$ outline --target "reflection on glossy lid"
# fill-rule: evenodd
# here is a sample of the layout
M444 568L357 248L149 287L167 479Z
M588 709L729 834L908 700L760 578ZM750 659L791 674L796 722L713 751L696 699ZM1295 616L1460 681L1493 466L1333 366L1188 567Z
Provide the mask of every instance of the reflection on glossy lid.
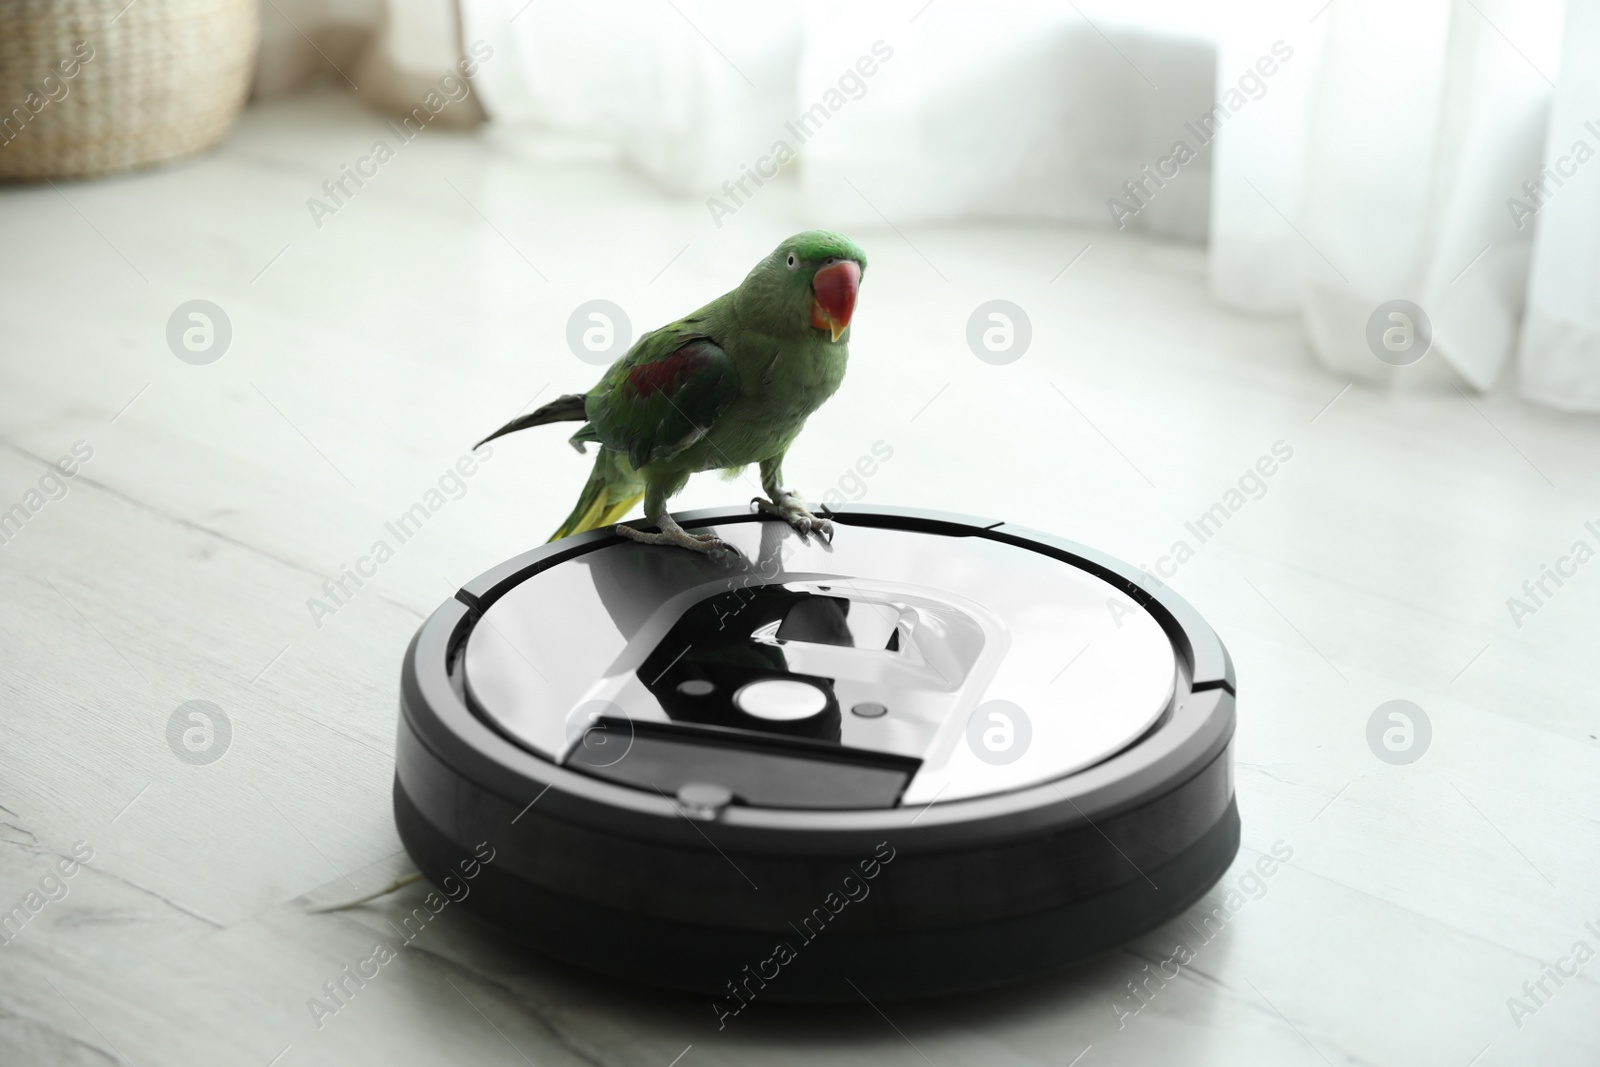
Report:
M842 526L833 545L803 541L783 523L735 522L711 529L746 555L734 562L629 542L607 545L535 574L494 602L467 640L466 687L477 707L520 743L547 759L565 762L593 723L595 707L619 709L636 723L756 750L773 746L818 756L878 753L921 761L899 800L906 806L978 796L1044 782L1097 763L1134 741L1160 717L1172 699L1179 661L1157 621L1101 579L1046 555L984 538Z

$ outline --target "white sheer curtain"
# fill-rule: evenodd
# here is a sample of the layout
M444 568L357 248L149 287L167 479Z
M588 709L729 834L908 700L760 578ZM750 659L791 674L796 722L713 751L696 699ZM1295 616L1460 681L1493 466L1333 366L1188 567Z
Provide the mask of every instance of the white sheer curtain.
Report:
M1054 0L926 0L865 4L843 0L755 5L724 0L619 0L580 7L539 1L462 0L465 33L516 59L486 65L477 81L495 120L607 137L625 160L673 191L700 199L729 199L721 185L772 157L775 143L785 142L810 209L840 226L881 222L874 205L897 224L975 218L1107 222L1106 196L1168 151L1181 115L1204 112L1211 93L1213 50L1178 0L1079 0L1077 7ZM1209 152L1130 224L1165 235L1204 239Z
M801 36L799 8L791 4L749 4L726 0L616 0L584 5L522 0L462 0L463 36L487 41L496 53L475 78L494 121L512 130L527 125L568 133L612 146L618 157L675 194L705 197L765 151L793 107Z
M1563 184L1547 184L1552 191L1537 215L1537 234L1521 340L1521 386L1527 397L1567 410L1600 411L1600 157L1600 16L1600 4L1574 0L1567 13L1561 72L1549 123L1544 162Z
M1353 377L1405 385L1455 380L1479 389L1493 388L1516 355L1535 236L1544 241L1550 219L1516 219L1506 205L1538 171L1560 54L1562 4L1555 0L1338 0L1304 30L1301 62L1280 87L1286 92L1228 127L1218 143L1211 253L1213 290L1224 303L1246 310L1300 310L1314 351L1328 367ZM1364 337L1368 317L1379 304L1398 298L1413 300L1434 324L1433 353L1417 366L1396 368L1375 359ZM1238 68L1258 47L1244 18L1221 44L1221 70ZM1524 385L1534 356L1523 351ZM1587 371L1600 387L1600 362Z
M1064 4L1056 0L938 0L910 23L904 10L845 3L809 8L797 107L817 102L873 41L895 50L865 94L843 108L805 153L800 173L809 205L845 225L878 222L877 210L897 224L979 218L1008 221L1039 219L1098 225L1110 223L1107 199L1170 151L1186 117L1206 111L1214 77L1214 49L1198 30L1183 25L1169 4ZM1205 239L1211 154L1203 152L1147 200L1149 206L1122 220L1126 226L1166 236Z
M888 218L898 225L965 219L1048 220L1129 228L1208 243L1213 292L1223 304L1254 314L1300 313L1315 355L1337 373L1398 387L1452 383L1484 391L1506 384L1550 406L1600 411L1600 159L1573 161L1578 141L1600 153L1600 3L1536 0L1235 0L1200 6L1169 0L961 0L747 4L726 0L613 0L580 6L539 0L460 0L461 40L489 42L496 54L475 76L476 93L504 138L531 124L597 143L674 194L734 208L765 181L798 181L810 212L843 227ZM1420 304L1434 324L1433 352L1421 364L1397 369L1377 360L1365 343L1367 319L1378 305L1400 297ZM364 0L379 7L388 52L431 59L425 48L401 49L405 26L437 25L450 0ZM1193 157L1173 160L1180 142Z

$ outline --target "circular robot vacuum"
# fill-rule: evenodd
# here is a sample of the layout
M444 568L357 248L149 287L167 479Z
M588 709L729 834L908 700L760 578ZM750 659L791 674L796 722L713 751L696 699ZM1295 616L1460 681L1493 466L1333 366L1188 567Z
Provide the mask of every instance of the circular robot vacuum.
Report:
M834 543L802 539L784 523L737 509L687 513L677 519L738 546L742 559L636 544L603 529L547 545L502 564L466 585L421 626L404 659L394 801L399 835L422 872L470 909L547 955L599 972L710 996L720 1019L758 998L798 1001L922 997L986 988L1042 974L1110 950L1183 911L1217 881L1235 856L1240 834L1230 766L1235 690L1232 665L1219 638L1188 604L1132 567L1089 548L1003 523L899 509L852 507L833 512Z

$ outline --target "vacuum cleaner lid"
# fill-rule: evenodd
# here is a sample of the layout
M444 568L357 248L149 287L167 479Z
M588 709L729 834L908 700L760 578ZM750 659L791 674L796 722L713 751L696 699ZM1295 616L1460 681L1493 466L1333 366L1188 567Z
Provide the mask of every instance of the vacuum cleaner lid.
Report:
M467 640L463 662L467 697L482 718L527 750L563 767L712 809L733 799L750 806L801 809L868 809L975 798L1049 782L1105 760L1137 741L1169 710L1185 664L1157 619L1100 577L1044 552L996 540L903 529L852 527L833 544L799 538L783 522L727 522L706 529L741 549L738 561L628 542L604 544L530 575L491 603Z

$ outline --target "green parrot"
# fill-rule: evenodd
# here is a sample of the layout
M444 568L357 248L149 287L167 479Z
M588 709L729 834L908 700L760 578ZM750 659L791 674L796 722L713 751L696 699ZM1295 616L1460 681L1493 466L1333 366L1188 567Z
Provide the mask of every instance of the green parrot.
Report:
M589 442L600 445L592 472L571 514L550 540L616 523L643 497L645 518L660 531L653 534L619 524L615 532L632 540L709 552L732 548L711 534L689 534L667 513L666 504L696 472L717 469L733 472L758 463L766 499L754 499L759 511L782 518L800 533L832 537L832 523L809 512L799 495L782 486L782 460L809 416L838 389L846 370L849 328L867 258L854 242L836 233L812 229L789 238L755 266L739 286L686 317L643 335L588 393L563 396L503 426L484 440L534 426L565 420L585 423L570 440L581 452Z

